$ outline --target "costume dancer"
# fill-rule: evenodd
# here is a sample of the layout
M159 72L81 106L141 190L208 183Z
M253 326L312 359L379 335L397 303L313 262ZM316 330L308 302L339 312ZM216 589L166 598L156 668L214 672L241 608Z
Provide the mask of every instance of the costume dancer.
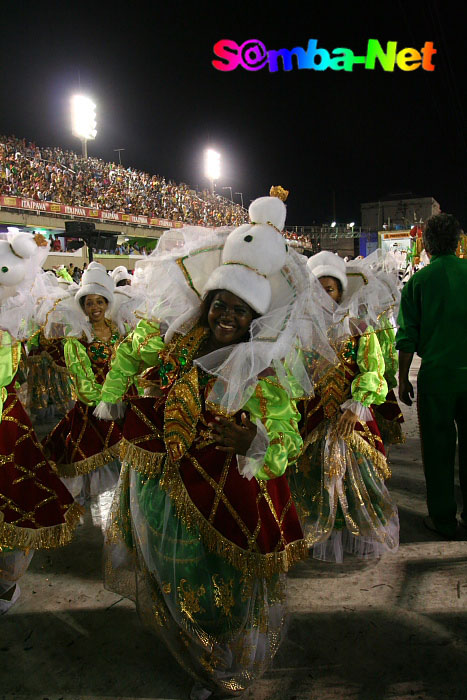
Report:
M173 246L173 233L163 236L157 250L145 263L145 272L154 303L147 316L119 347L102 391L103 404L97 409L98 415L113 415L129 383L141 370L146 397L130 399L124 427L123 468L108 534L106 553L106 586L135 600L143 622L160 636L183 667L198 680L191 697L204 698L217 691L228 695L241 692L262 673L275 655L284 633L285 611L284 571L308 553L284 472L300 453L301 440L297 427L299 414L287 391L293 383L293 376L287 377L282 360L294 347L300 292L308 286L306 267L280 234L285 222L285 204L275 197L264 197L250 204L250 221L227 235L193 227L179 233L181 247Z
M364 260L364 265L370 268L375 275L380 287L380 305L375 326L377 331L385 366L385 377L388 387L388 393L383 404L373 406L375 418L384 444L387 450L390 445L403 443L405 439L402 429L404 418L394 390L397 386L398 356L395 344L396 340L397 318L400 302L400 292L397 271L397 262L391 252L384 257L379 250Z
M35 549L59 547L68 543L79 520L80 510L45 458L28 416L16 394L15 381L21 354L21 340L26 340L31 331L35 308L40 293L39 274L41 265L47 254L47 244L42 237L34 238L28 234L17 234L0 241L0 257L2 264L0 271L0 614L6 612L20 596L18 581L27 568Z
M27 372L27 408L34 416L37 423L52 421L57 416L57 421L73 407L72 387L63 352L63 340L65 326L62 322L50 332L50 323L48 332L51 337L48 338L42 325L29 339L27 345L28 354L26 362ZM44 310L53 310L56 304L60 303L61 299L74 296L79 288L74 282L69 282L62 277L57 278L53 272L49 271L43 275L43 282L47 287L47 296L39 305L37 316L39 322Z
M118 266L110 273L115 282L116 288L124 287L127 286L131 286L132 282L132 278L127 269L124 265Z
M302 434L304 441L304 450L291 476L292 491L304 524L305 534L315 558L342 563L344 550L362 557L379 557L383 552L397 549L399 528L397 510L383 482L390 476L382 442L371 406L383 403L388 392L384 374L384 363L377 335L365 319L377 293L377 284L369 284L368 276L350 272L347 277L344 260L330 252L324 251L310 258L308 265L312 274L316 276L329 296L321 302L328 309L331 319L329 335L340 362L317 383L314 396L304 403ZM349 279L354 287L351 294Z
M94 408L100 402L102 386L109 368L111 356L117 343L123 336L116 323L106 318L112 311L115 283L100 263L92 262L84 273L78 290L74 298L75 315L80 315L83 334L79 337L72 337L69 332L64 342L64 355L66 366L70 375L77 401L74 406L44 441L44 447L50 459L55 462L58 473L77 500L83 504L89 500L94 524L103 525L120 472L119 449L121 431L117 423L100 420L93 415ZM64 313L60 306L50 312L46 332L62 325Z

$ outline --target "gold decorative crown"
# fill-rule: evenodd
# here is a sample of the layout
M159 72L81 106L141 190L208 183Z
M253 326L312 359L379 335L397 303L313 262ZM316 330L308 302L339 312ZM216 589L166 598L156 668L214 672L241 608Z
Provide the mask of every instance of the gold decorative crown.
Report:
M285 202L288 196L289 192L290 191L286 190L281 186L272 186L270 189L270 196L278 197L280 199L284 202Z
M34 236L34 240L36 244L38 247L42 247L47 246L47 241L45 237L41 234L37 232Z

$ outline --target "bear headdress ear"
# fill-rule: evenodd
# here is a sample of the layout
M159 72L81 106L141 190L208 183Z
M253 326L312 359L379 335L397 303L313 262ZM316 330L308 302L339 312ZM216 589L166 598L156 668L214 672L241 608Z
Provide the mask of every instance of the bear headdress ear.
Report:
M33 256L37 250L37 245L33 237L27 233L19 233L10 239L10 249L17 258L26 259L33 257Z

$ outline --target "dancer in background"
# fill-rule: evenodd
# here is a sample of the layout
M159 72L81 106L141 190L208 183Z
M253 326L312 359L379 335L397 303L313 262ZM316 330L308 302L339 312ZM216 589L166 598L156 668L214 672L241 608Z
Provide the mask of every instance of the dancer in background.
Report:
M385 377L388 387L388 393L384 403L372 407L387 454L391 444L402 444L405 440L402 428L404 418L395 393L397 385L398 359L396 344L397 317L401 297L397 272L397 262L389 252L386 256L372 254L375 260L365 260L366 264L370 263L370 267L374 273L381 290L380 297L381 303L375 325L385 365Z
M18 581L27 568L36 549L47 549L62 546L68 543L79 520L80 510L48 462L36 437L29 418L17 396L15 384L21 353L21 342L32 332L36 306L44 291L40 283L40 267L48 251L45 239L20 233L0 241L0 258L2 262L0 270L0 614L6 612L17 600L20 594Z
M302 435L305 450L291 473L290 481L293 494L304 526L306 538L315 558L342 563L344 551L363 557L380 557L384 552L397 550L399 529L397 509L384 483L390 475L382 442L371 406L383 403L387 393L384 363L377 335L365 319L371 315L367 309L376 301L377 286L359 273L346 274L346 265L342 259L330 252L323 251L309 259L308 266L311 273L318 278L327 295L322 301L323 308L327 308L330 319L329 336L340 362L316 384L315 395L303 403ZM308 352L307 357L312 364L315 359Z
M62 299L74 296L79 286L61 277L57 277L51 270L43 275L42 282L47 287L45 298L39 302L36 314L40 326L27 341L27 357L25 363L27 370L27 395L26 406L35 424L56 422L66 414L73 406L72 387L63 352L63 341L66 325L69 329L69 318L66 323L57 324L53 329L48 322L48 338L41 322L45 312L45 319L49 322L48 315Z
M273 196L253 201L249 211L252 223L243 225L229 234L193 228L178 232L180 246L172 246L172 233L146 262L144 274L153 298L145 319L119 347L102 391L103 403L97 409L99 416L116 416L127 387L141 370L146 397L130 399L124 426L122 474L108 532L106 551L106 586L135 600L142 621L162 638L185 669L197 679L191 698L208 698L212 693L239 694L263 673L275 655L285 631L285 592L283 575L293 563L308 555L285 474L300 452L301 440L297 427L299 415L290 394L296 380L284 370L283 358L294 352L297 328L304 307L303 294L308 287L307 270L300 256L289 250L281 233L285 219L285 204Z
M118 266L110 273L115 282L116 288L127 286L131 286L132 282L132 278L128 271L126 267L122 265Z
M43 442L48 457L56 464L57 471L80 504L90 502L93 522L101 526L104 522L120 472L119 443L122 435L117 423L100 420L93 415L94 407L100 402L102 386L110 366L110 360L115 347L123 336L116 323L107 317L112 311L115 284L102 265L93 261L83 275L81 284L74 298L74 311L81 319L82 336L78 337L67 336L64 342L64 357L77 400L74 406ZM48 319L49 328L59 325L63 320L63 311L59 305L56 310L52 310ZM60 323L55 321L60 314Z

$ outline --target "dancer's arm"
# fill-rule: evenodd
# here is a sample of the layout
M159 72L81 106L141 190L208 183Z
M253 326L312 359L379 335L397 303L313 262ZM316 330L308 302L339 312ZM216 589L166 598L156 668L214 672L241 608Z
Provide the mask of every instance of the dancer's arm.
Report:
M109 372L102 388L101 400L106 403L115 404L120 402L137 376L147 368L160 365L159 353L165 345L160 335L159 326L144 320L139 323L135 330L122 341L118 347Z
M100 401L101 391L101 387L96 380L92 367L92 365L85 348L77 338L69 337L64 344L64 354L65 362L70 374L78 400L87 405L94 406Z
M7 331L0 330L0 423L2 418L3 404L7 396L7 392L6 388L12 381L16 373L18 367L20 350L20 343L14 341Z
M397 386L398 356L395 345L395 329L390 320L383 316L380 329L378 331L378 338L383 356L385 367L384 375L389 389L393 389Z
M300 416L295 403L275 378L271 377L267 379L260 379L252 396L246 404L244 410L249 416L251 422L257 425L257 433L244 458L237 456L241 473L248 478L254 476L260 480L267 480L281 476L285 473L287 466L298 458L303 444L298 429L298 423Z
M366 407L383 404L386 399L388 388L384 375L385 371L385 366L383 356L377 335L369 325L360 338L356 358L360 373L352 382L352 399Z

